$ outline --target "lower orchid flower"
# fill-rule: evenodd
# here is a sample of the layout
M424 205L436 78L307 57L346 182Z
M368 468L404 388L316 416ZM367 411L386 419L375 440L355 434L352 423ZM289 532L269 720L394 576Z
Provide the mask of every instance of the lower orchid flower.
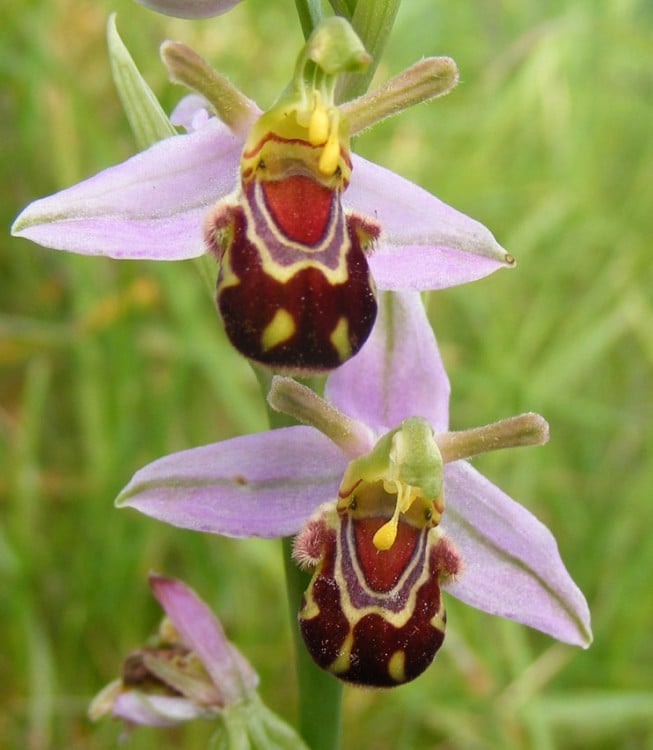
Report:
M127 726L142 725L167 727L198 718L219 720L218 731L226 736L224 747L234 748L249 747L284 750L307 750L305 745L294 730L262 703L257 693L258 676L244 656L227 639L219 621L197 594L179 580L151 574L149 580L153 592L166 614L156 637L141 648L130 653L124 661L121 678L109 684L94 698L89 709L89 718L96 720L108 714L124 721Z
M350 136L408 105L446 92L457 82L457 70L451 58L424 59L378 89L344 104L335 103L336 81L340 73L359 70L370 59L349 25L342 18L330 17L315 29L299 56L292 83L265 114L184 45L166 42L161 52L173 78L203 93L219 117L193 117L196 129L186 134L167 137L143 152L80 183L29 205L14 221L13 234L56 249L121 258L179 260L211 253L218 263L217 302L230 341L244 356L282 372L297 373L329 371L358 352L372 329L376 313L375 289L438 289L479 278L515 262L486 228L386 169L350 154ZM175 132L135 69L112 24L109 35L116 76L133 121L145 123L143 141L152 141L152 121L161 121L165 135Z
M291 379L275 376L268 398L271 406L305 423L186 450L161 458L138 471L116 502L179 527L226 535L271 537L297 534L295 558L315 571L299 618L308 647L317 662L341 678L361 684L394 685L413 678L429 665L443 639L445 617L439 589L479 609L523 623L570 644L589 646L591 634L587 603L564 566L552 534L539 520L480 474L465 459L488 450L546 442L549 428L539 415L526 414L483 427L448 433L449 384L433 334L417 293L381 294L379 318L370 339L358 355L327 377L324 399Z

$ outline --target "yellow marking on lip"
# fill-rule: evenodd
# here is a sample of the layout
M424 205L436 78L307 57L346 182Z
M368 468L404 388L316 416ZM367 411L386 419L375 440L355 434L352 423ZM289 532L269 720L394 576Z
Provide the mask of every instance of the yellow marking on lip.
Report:
M312 591L307 593L305 604L300 613L300 617L304 620L310 620L315 618L320 614L320 610L312 595Z
M296 328L294 320L292 316L287 310L280 308L276 312L271 322L266 326L261 335L261 345L264 353L289 339L294 335Z
M446 625L446 613L444 608L441 603L439 610L433 616L430 621L431 626L435 629L443 633L444 633Z
M398 650L393 653L388 662L387 666L390 677L397 683L402 683L406 681L405 665L406 655L403 650Z
M234 273L231 264L231 254L228 248L221 261L220 268L220 274L217 288L218 294L228 288L239 285L241 282L240 278Z
M346 672L350 669L351 663L351 653L354 641L353 632L350 630L342 645L336 658L328 667L328 671L334 674L341 674Z
M341 361L343 362L351 356L351 346L349 338L349 330L347 318L341 315L329 338L332 344L336 350Z

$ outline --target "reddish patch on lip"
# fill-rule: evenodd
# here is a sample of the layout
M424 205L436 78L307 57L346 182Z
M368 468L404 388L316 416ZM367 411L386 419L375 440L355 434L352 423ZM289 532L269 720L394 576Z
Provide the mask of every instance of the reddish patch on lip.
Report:
M391 548L387 550L380 550L374 546L373 539L377 530L387 522L388 518L366 518L355 521L354 528L358 560L367 583L372 590L380 592L387 592L396 584L407 567L418 543L420 534L420 530L403 522L398 524L396 538Z
M277 181L263 181L261 184L267 206L276 224L287 238L308 246L316 245L323 237L328 224L334 197L334 190L325 187L309 177L301 175L294 175Z

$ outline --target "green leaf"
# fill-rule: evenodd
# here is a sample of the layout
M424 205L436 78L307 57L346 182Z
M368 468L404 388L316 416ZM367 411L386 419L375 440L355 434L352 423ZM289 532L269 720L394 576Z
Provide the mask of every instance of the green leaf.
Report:
M627 731L639 727L650 727L653 710L653 693L641 691L589 691L565 694L553 694L538 701L537 706L543 717L559 731L575 737L592 738L601 738L603 742L607 742L606 738L612 736L616 739Z
M177 133L154 94L140 73L134 61L118 33L114 13L109 18L107 26L107 41L113 78L122 104L135 137L138 148L142 150L156 142Z

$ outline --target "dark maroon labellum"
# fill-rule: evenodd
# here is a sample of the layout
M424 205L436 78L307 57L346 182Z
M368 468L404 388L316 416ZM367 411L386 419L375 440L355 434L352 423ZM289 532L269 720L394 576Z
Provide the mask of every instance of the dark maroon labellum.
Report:
M206 233L209 244L219 257L220 265L217 289L217 303L230 341L246 357L281 371L304 373L325 371L337 367L357 352L366 340L375 321L377 305L364 249L379 235L377 224L354 215L345 215L340 199L340 190L328 188L306 175L294 174L278 180L250 180L243 183L241 200L236 204L218 204L209 216Z
M378 550L371 540L388 518L355 518L347 512L339 513L334 510L325 513L319 535L321 550L320 560L304 597L299 617L300 628L307 648L318 665L346 681L365 686L391 687L414 679L428 667L443 642L446 617L440 590L441 578L457 573L459 566L458 554L444 535L438 528L418 528L402 520L398 524L396 540L388 550Z

